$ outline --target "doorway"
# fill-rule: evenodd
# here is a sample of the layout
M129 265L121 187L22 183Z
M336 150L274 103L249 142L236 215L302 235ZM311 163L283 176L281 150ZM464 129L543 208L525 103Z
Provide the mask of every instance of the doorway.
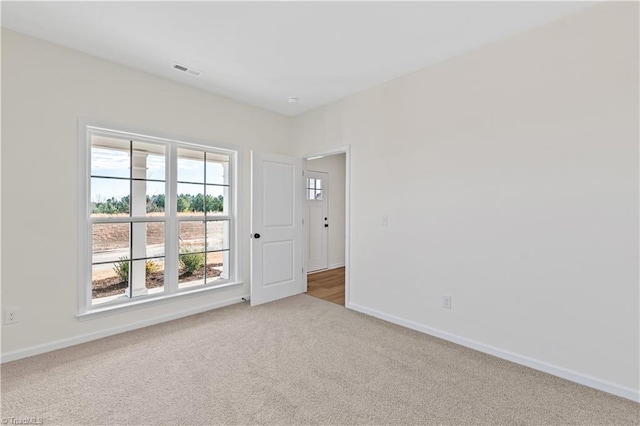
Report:
M305 162L305 252L307 279L307 294L316 297L345 306L346 268L346 229L347 175L346 152L341 152L308 158Z
M319 274L343 268L343 272L336 270L344 290L343 305L349 308L350 302L350 167L350 147L346 146L323 154L302 158L251 151L251 182L250 285L252 306L307 292L308 288L307 273L307 231L304 218L304 202L308 195L304 178L306 162L333 156L342 158L342 166L332 174L344 176L340 182L333 185L332 198L337 202L328 201L327 228L331 229L331 223L335 224L334 228L344 232L336 238L329 230L327 240L327 268L320 270ZM315 182L314 195L324 189ZM341 207L338 214L331 213L336 207ZM328 173L328 183L332 173ZM337 252L339 261L335 261Z

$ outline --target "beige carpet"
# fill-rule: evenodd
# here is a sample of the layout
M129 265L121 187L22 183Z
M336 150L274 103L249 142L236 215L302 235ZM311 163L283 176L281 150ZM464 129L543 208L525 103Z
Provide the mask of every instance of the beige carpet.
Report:
M519 424L640 424L640 404L588 388L354 312L334 304L302 295L254 308L241 304L2 365L2 418L41 417L45 425L62 424L148 425L169 424L470 424L512 425Z

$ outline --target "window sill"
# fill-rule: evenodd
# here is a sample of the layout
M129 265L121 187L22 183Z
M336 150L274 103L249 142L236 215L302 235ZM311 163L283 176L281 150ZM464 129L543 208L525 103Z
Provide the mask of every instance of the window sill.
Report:
M111 304L107 306L102 306L98 305L88 309L86 312L76 315L76 318L80 321L88 320L118 313L134 310L145 307L161 304L185 297L213 291L219 289L243 285L244 281L237 281L235 282L229 282L215 286L202 286L197 288L187 289L171 294L150 295L141 297L125 303Z

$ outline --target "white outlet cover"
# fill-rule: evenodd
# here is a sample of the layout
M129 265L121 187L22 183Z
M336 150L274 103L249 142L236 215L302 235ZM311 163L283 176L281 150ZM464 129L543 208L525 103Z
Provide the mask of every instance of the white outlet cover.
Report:
M5 324L14 324L18 322L19 322L19 315L18 308L12 307L14 308L5 308L4 315Z
M443 295L442 298L442 307L447 309L451 309L452 305L452 303L451 296L447 295Z

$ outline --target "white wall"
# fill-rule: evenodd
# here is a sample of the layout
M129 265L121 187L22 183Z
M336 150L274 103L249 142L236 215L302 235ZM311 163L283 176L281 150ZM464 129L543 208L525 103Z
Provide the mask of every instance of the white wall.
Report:
M351 303L356 308L492 348L590 381L615 388L618 393L637 398L639 385L638 145L639 135L638 3L613 3L600 5L535 30L400 78L294 118L292 133L300 154L327 151L340 146L351 145ZM452 294L453 310L440 308L442 294ZM381 213L389 214L389 227L380 227Z
M58 341L107 330L188 309L197 309L229 299L238 300L249 293L248 285L220 290L138 310L80 322L76 319L78 284L77 262L78 232L78 146L77 129L79 117L87 117L173 135L242 146L240 235L249 235L249 152L252 148L277 153L291 153L289 118L213 95L10 31L2 30L2 306L18 306L21 311L20 324L2 326L2 355ZM241 259L245 278L248 284L248 243L244 241Z
M321 158L306 161L306 169L328 173L329 178L328 197L328 216L329 220L328 245L328 267L333 268L340 267L345 265L345 170L346 172L345 154L336 154Z

